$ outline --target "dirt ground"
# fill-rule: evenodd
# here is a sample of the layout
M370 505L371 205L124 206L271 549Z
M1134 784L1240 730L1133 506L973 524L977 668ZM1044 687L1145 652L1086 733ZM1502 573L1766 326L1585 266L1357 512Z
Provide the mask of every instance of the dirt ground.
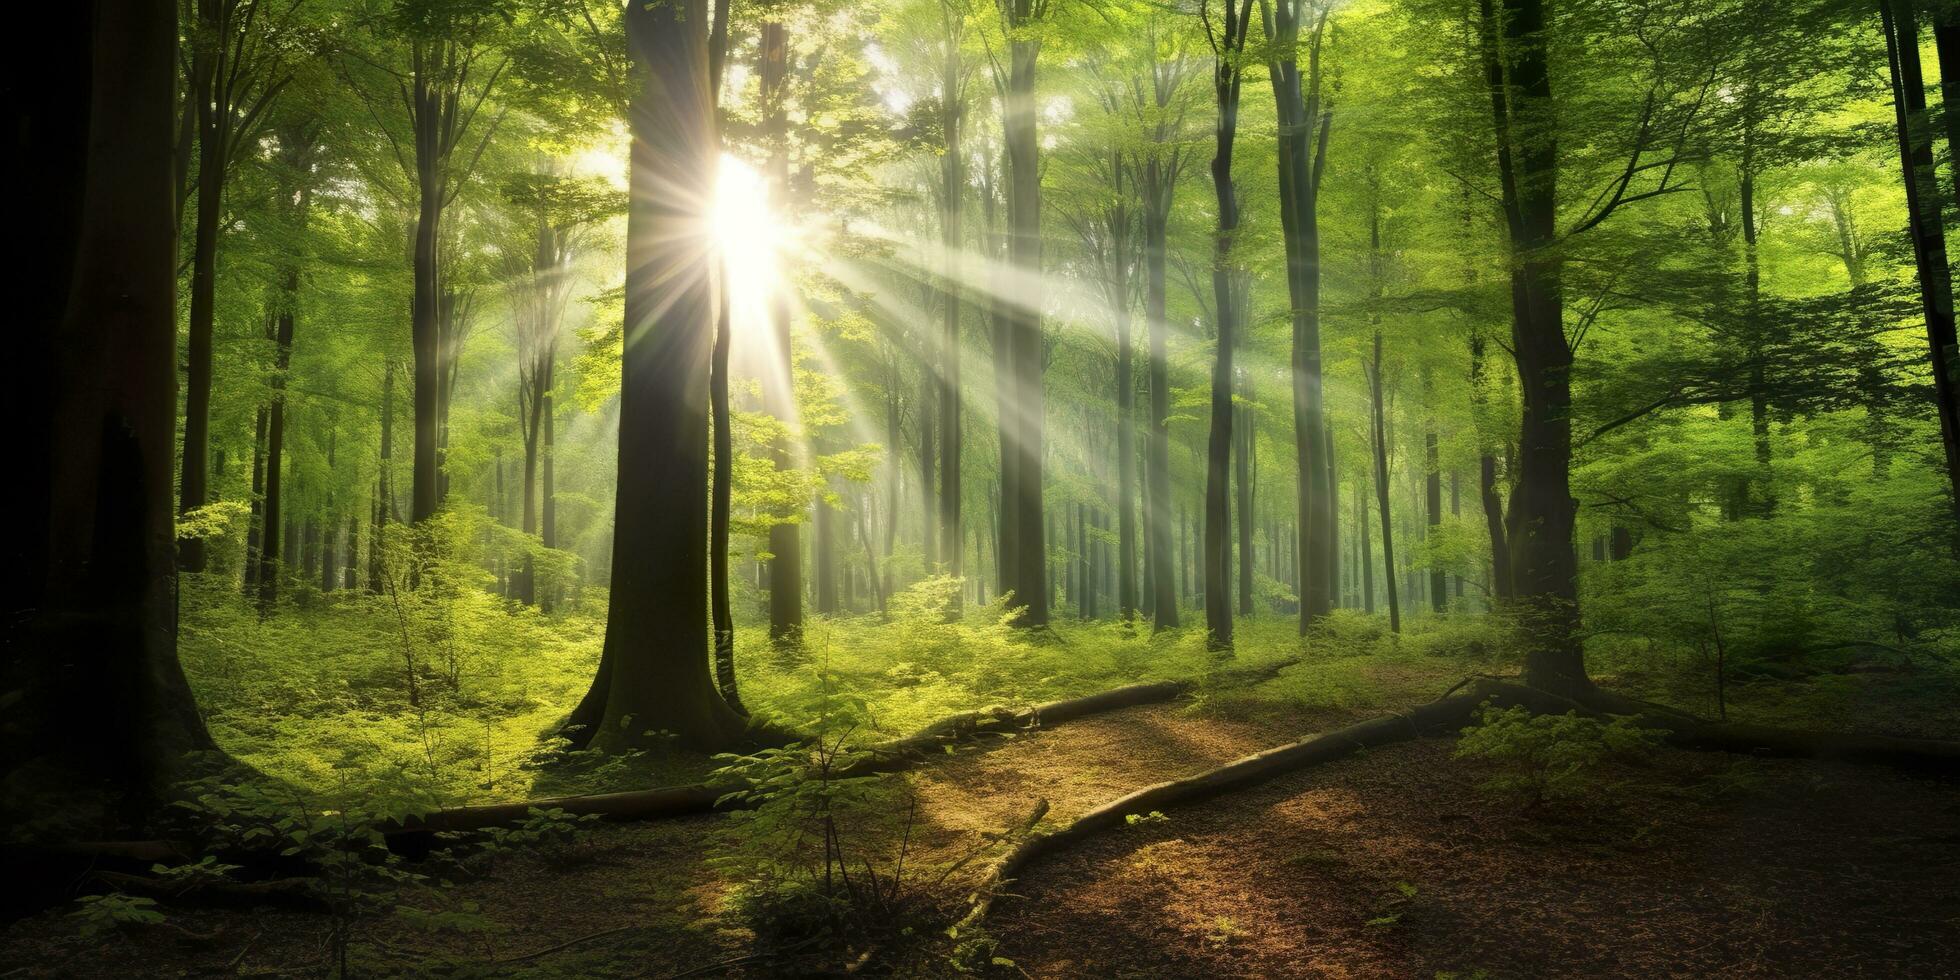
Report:
M1622 786L1587 808L1522 809L1480 793L1481 768L1452 758L1450 741L1435 739L1390 747L1288 776L1105 835L1031 866L988 920L1011 977L1377 977L1700 976L1935 977L1960 973L1960 787L1877 769L1667 751L1651 767L1614 774ZM567 855L506 857L488 874L453 881L452 888L491 929L421 928L399 915L357 922L349 956L358 975L680 976L912 975L940 968L875 948L806 948L793 955L751 959L759 941L726 913L727 882L703 857L719 817L600 827ZM1044 798L1051 825L1144 785L1200 771L1274 744L1358 720L1352 713L1195 712L1187 705L1156 705L1095 717L932 762L908 777L918 803L913 832L916 864L930 868L975 855L936 890L945 908L956 908L1002 843L984 836L1022 822ZM60 908L10 926L0 938L0 976L330 976L331 921L321 913L207 909L172 912L167 924L124 939L88 940Z

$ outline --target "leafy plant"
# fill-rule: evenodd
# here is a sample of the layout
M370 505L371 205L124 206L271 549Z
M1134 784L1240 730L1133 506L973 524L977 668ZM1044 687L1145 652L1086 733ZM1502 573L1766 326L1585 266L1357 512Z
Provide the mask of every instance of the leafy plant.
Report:
M1607 761L1633 761L1646 757L1661 744L1662 735L1624 718L1603 721L1571 712L1562 715L1536 714L1521 706L1499 709L1486 704L1479 711L1478 724L1465 729L1454 753L1457 758L1481 759L1495 765L1496 773L1481 784L1488 793L1513 799L1527 807L1554 800L1569 800L1603 794L1611 788L1602 770Z
M145 897L136 897L116 892L100 895L89 895L77 899L78 908L69 915L79 922L82 935L88 938L96 938L130 928L159 925L165 922L165 915L156 909L156 900Z

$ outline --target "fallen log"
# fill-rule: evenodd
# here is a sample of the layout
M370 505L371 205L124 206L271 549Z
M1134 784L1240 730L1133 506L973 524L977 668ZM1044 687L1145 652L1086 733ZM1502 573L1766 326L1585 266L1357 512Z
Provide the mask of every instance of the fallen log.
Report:
M1882 765L1946 776L1960 775L1960 741L1814 731L1707 720L1673 708L1597 690L1575 706L1598 713L1631 716L1644 726L1664 732L1668 743L1682 748L1730 752L1740 754Z
M867 747L859 761L837 773L837 779L907 770L951 745L988 735L1003 735L1061 723L1124 708L1173 700L1193 689L1193 681L1164 681L1131 685L1077 698L1060 700L1021 709L994 707L956 714L930 724L913 735ZM745 787L738 783L704 783L683 786L451 808L405 818L381 828L395 846L418 846L400 838L424 837L435 833L471 831L523 822L533 810L559 809L574 816L595 815L611 821L632 821L702 814L743 805L739 800L720 801Z
M313 878L284 878L255 881L211 881L188 885L148 876L96 870L90 877L117 892L153 898L173 904L239 908L275 907L307 911L331 911L331 904Z
M954 928L954 934L984 919L1000 891L1032 860L1075 844L1101 831L1125 825L1129 817L1195 802L1287 773L1343 758L1361 750L1411 739L1421 735L1465 726L1481 704L1522 704L1535 710L1562 710L1564 700L1533 689L1480 681L1467 693L1446 697L1416 708L1271 748L1195 775L1146 787L1104 804L1053 830L1032 832L994 863L973 898L969 911Z

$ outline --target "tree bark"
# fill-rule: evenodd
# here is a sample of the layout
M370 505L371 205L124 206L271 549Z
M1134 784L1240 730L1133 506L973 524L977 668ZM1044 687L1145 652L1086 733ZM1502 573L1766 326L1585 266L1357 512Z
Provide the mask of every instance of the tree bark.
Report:
M97 1L68 13L44 40L81 61L57 68L56 77L80 84L52 89L46 104L15 108L18 132L48 141L32 145L49 200L33 206L71 222L73 251L30 261L56 278L36 284L62 297L41 308L57 319L31 327L45 336L46 401L24 403L30 441L51 451L27 470L27 501L44 506L24 536L45 535L25 618L9 617L7 649L36 655L7 657L4 687L16 693L0 747L0 768L11 786L47 783L85 799L99 794L120 803L113 813L125 823L140 822L181 770L187 752L214 748L178 662L176 643L176 555L172 514L176 389L176 233L173 132L177 39L176 4L163 0ZM69 232L51 228L57 243Z
M624 14L630 55L637 79L630 110L632 149L627 244L626 322L620 403L618 500L606 640L594 684L570 718L572 743L609 749L646 743L642 732L665 731L696 750L721 751L738 744L746 725L717 692L708 661L707 580L708 380L715 323L711 250L697 208L711 198L717 141L707 68L707 0L679 0L671 4L629 6Z

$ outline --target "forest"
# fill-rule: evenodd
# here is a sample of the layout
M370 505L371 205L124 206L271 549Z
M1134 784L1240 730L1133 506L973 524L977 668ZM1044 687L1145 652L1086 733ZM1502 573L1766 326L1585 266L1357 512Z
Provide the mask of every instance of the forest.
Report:
M1894 0L80 0L20 9L36 49L9 67L23 373L6 387L20 439L0 693L0 976L468 977L1945 977L1960 966L1960 355L1946 226L1960 227L1960 1Z

